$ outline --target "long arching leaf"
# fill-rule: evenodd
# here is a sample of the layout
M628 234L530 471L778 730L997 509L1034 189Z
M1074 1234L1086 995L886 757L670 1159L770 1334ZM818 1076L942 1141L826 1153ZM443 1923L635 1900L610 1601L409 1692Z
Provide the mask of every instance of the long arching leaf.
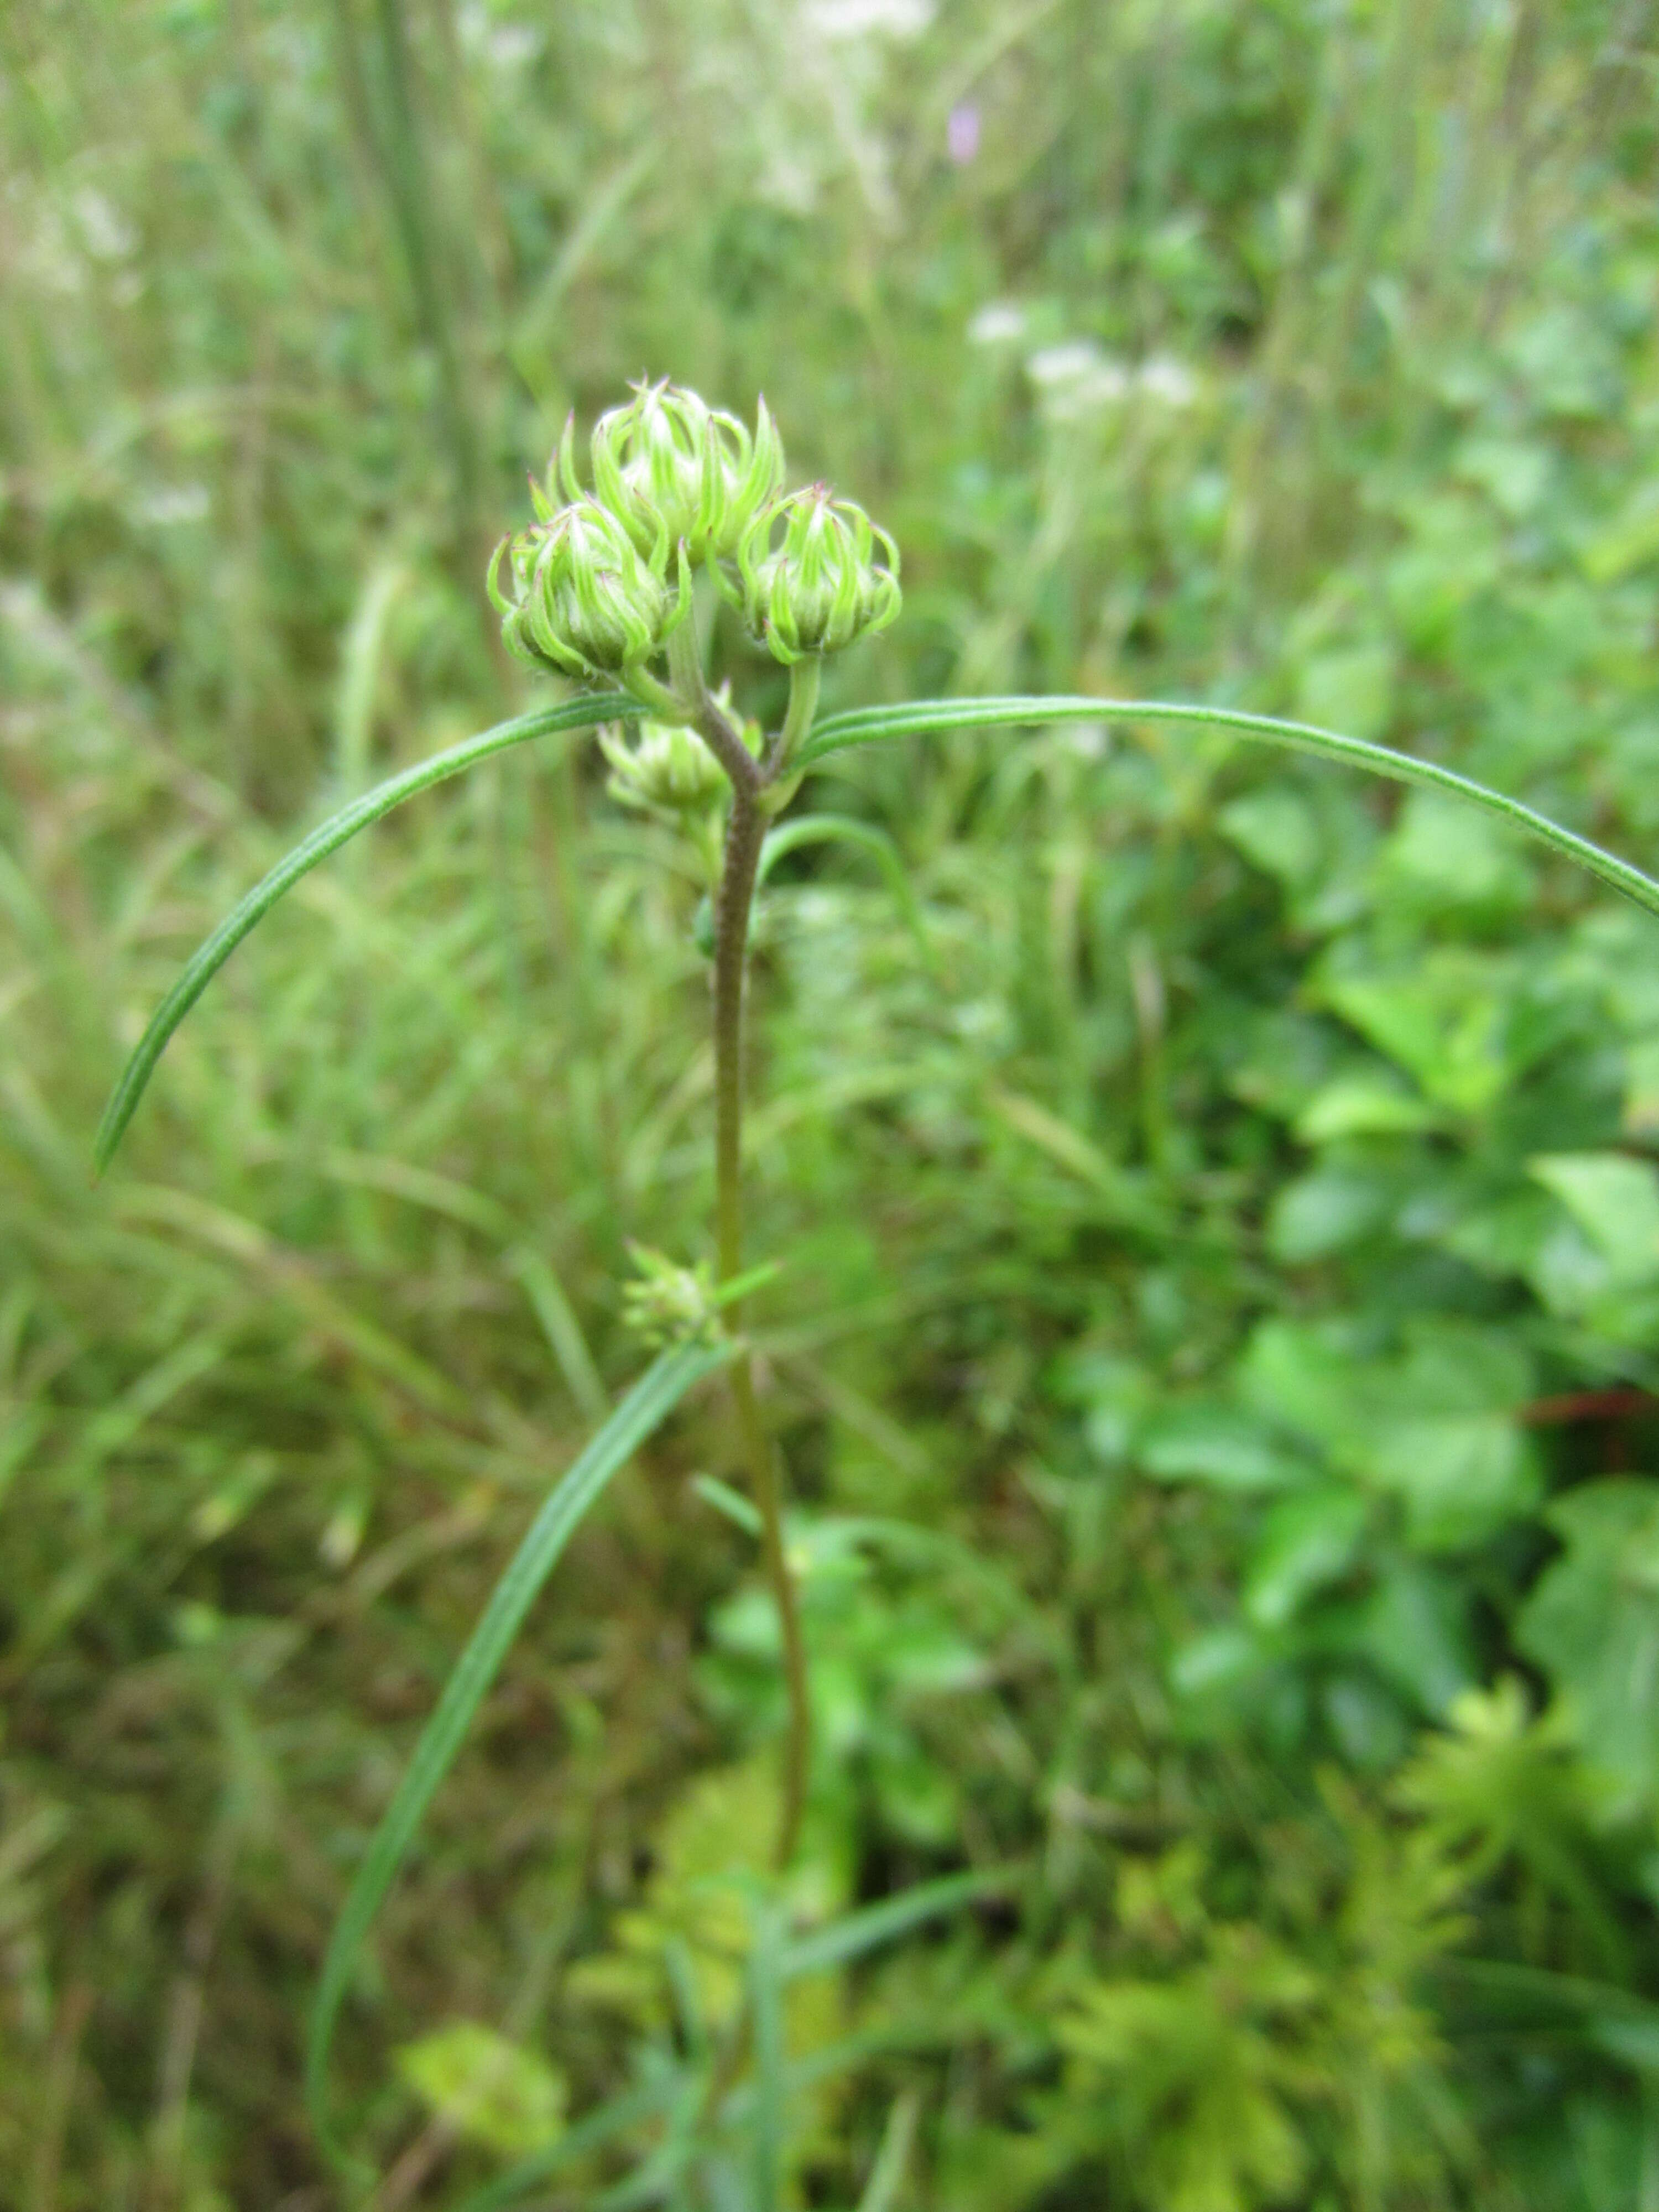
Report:
M757 872L757 887L764 884L775 865L788 853L810 844L840 842L868 852L874 857L925 960L928 957L929 949L921 910L898 848L889 835L877 825L850 817L834 814L805 814L790 817L769 832L762 849Z
M310 870L397 805L500 751L540 737L642 713L639 703L620 694L586 694L497 725L386 780L319 825L255 885L200 946L156 1010L125 1068L106 1109L94 1145L95 1170L100 1175L117 1149L152 1073L172 1035L225 961L283 896Z
M493 1680L531 1605L577 1525L621 1467L694 1384L732 1356L730 1344L689 1345L664 1353L653 1364L550 1492L501 1577L449 1679L355 1879L331 1938L313 2005L307 2044L306 2093L313 2126L325 2151L343 2168L349 2164L335 2138L328 2110L327 2069L336 2020L367 1933L416 1835L428 1803L456 1756L478 1705Z
M853 746L922 732L961 728L1110 720L1179 722L1223 726L1259 740L1360 768L1388 779L1445 791L1478 805L1579 864L1651 914L1659 915L1659 884L1638 869L1520 803L1437 763L1305 724L1222 707L1067 696L1012 696L932 701L843 712L818 723L795 759L803 769Z

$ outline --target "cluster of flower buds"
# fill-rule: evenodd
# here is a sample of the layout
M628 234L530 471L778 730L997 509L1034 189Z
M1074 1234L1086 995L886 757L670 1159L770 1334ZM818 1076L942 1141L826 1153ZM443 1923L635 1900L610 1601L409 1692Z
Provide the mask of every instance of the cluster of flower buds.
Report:
M572 676L626 678L662 648L690 610L690 567L706 563L755 636L784 663L835 651L888 625L899 612L898 556L893 540L858 507L818 486L783 497L784 456L777 430L762 400L754 431L684 388L668 383L638 385L628 403L601 416L591 437L593 491L580 487L570 423L544 486L532 483L537 520L497 549L489 580L508 649L520 658ZM499 581L505 554L508 588Z

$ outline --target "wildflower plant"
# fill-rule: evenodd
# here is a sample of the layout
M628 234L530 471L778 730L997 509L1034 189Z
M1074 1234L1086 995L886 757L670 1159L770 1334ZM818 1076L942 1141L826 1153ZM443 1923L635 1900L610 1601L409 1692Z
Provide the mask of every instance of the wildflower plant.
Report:
M400 803L507 749L596 727L617 799L681 825L706 860L711 879L712 1026L714 1066L713 1251L688 1267L641 1246L628 1311L657 1355L573 1465L553 1486L458 1662L356 1877L328 1950L313 2013L307 2070L313 2119L323 2144L343 2163L325 2095L333 2026L368 1931L517 1631L574 1529L628 1458L702 1380L724 1369L749 1500L732 1502L756 1527L781 1637L788 1713L774 1856L781 1871L795 1857L811 1778L811 1690L793 1571L784 1539L784 1476L761 1401L744 1322L745 1298L771 1274L746 1255L742 1155L746 965L755 889L779 852L823 836L870 843L871 826L824 815L778 820L812 769L849 748L915 735L1118 720L1207 725L1467 799L1581 865L1650 913L1659 914L1659 883L1565 828L1439 764L1336 732L1226 706L1062 696L938 699L817 714L822 662L890 626L901 613L900 555L893 538L859 507L819 483L786 493L783 447L763 401L752 428L688 390L647 383L597 422L589 444L591 489L581 484L573 425L533 496L533 520L498 547L487 579L508 652L535 667L588 687L507 720L391 778L320 825L254 887L198 950L150 1021L112 1095L95 1144L99 1169L110 1162L171 1035L230 953L301 876ZM777 2011L783 1982L829 1958L840 1961L976 1893L973 1881L951 1877L806 1937L791 1936L773 1895L752 1901L756 1943L748 2029L759 2069L757 2202L776 2202ZM777 729L764 732L708 684L691 605L700 568L790 678L787 708ZM637 2118L638 2095L617 2100L617 2130ZM717 2069L705 2105L718 2103L733 2047ZM605 2132L598 2115L570 2138L598 2142ZM544 2162L519 2177L527 2188L550 2170Z

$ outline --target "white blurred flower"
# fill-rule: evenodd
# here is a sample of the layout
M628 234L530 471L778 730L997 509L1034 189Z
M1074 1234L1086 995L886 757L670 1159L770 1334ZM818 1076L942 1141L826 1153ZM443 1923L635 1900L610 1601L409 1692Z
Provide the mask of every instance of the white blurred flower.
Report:
M131 254L138 243L136 231L103 192L88 185L76 192L72 204L78 228L87 251L97 260L123 260Z
M141 495L134 501L133 512L138 521L155 526L167 526L204 520L210 511L210 501L207 487L198 483L175 486L158 486Z
M1161 355L1150 356L1139 371L1135 380L1139 389L1149 398L1177 409L1190 404L1197 395L1197 380L1190 368L1171 356Z
M757 197L766 204L795 216L806 216L816 209L820 195L819 179L811 161L801 152L781 143L766 147L756 181Z
M976 313L969 325L968 335L973 343L988 346L1015 342L1024 337L1026 327L1026 313L1018 303L1006 301L989 302Z
M916 39L928 27L934 13L935 0L808 0L804 12L810 27L826 40L836 41L878 34L902 40Z
M1104 354L1093 339L1085 338L1041 349L1026 359L1026 373L1037 389L1043 409L1056 421L1073 421L1121 402L1130 386L1129 373L1121 362Z
M1056 733L1063 749L1085 762L1094 762L1104 758L1110 750L1111 736L1109 726L1104 722L1091 721L1063 726Z
M459 12L458 22L463 43L498 68L507 70L521 67L538 55L544 43L543 30L532 24L496 21L489 8L477 0L472 0Z

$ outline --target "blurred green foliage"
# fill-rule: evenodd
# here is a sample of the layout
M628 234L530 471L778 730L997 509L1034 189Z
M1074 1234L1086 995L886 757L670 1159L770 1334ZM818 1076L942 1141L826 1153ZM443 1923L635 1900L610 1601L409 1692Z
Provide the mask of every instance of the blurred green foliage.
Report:
M768 9L734 0L15 0L1 15L0 1114L0 2202L9 2212L310 2212L335 2202L300 2112L301 2014L331 1916L446 1669L538 1497L634 1365L621 1317L628 1241L704 1253L709 1077L697 878L665 828L617 805L590 749L514 757L412 809L317 876L234 962L170 1051L119 1172L94 1193L85 1165L102 1092L185 951L325 805L518 702L481 605L483 550L528 510L519 472L647 368L746 411L763 386L799 473L821 469L893 527L905 554L904 620L830 675L825 702L974 688L1208 697L1291 713L1444 758L1650 863L1659 830L1659 175L1653 9L1638 0L812 0ZM1016 1869L1015 1887L785 1993L787 2190L818 2207L1632 2212L1659 2199L1659 969L1652 927L1463 812L1201 735L1129 724L847 756L812 799L896 841L918 914L843 839L790 852L763 902L753 1160L769 1395L794 1481L823 1742L799 1925L959 1867ZM730 1470L713 1397L622 1478L506 1670L383 1925L342 2037L343 2096L398 2205L448 2205L633 2081L650 2088L736 2001L781 1711L752 1541L691 1478ZM651 2165L650 2117L549 2176L541 2202L750 2205L748 2165ZM719 648L759 708L782 687L732 631Z

